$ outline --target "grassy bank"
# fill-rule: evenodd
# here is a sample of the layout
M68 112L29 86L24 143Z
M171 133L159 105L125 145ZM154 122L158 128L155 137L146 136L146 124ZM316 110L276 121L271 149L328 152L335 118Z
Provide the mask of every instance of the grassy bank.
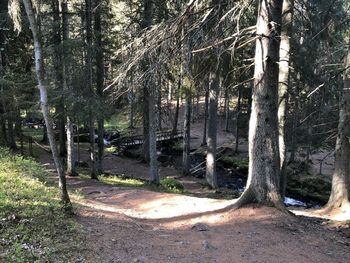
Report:
M0 262L79 262L79 254L83 247L83 240L84 234L81 226L75 222L74 218L65 216L62 212L57 188L46 183L47 178L47 174L41 165L32 160L12 155L6 150L0 148Z

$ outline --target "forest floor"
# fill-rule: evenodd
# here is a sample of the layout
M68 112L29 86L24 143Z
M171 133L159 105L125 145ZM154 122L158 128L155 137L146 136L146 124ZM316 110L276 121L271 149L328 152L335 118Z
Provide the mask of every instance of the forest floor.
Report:
M82 262L99 262L103 263L122 262L267 262L350 262L350 222L340 223L330 220L331 216L320 215L319 211L311 209L292 209L297 216L286 215L272 208L251 206L237 210L224 209L236 201L222 199L217 193L204 185L203 180L193 177L181 177L178 170L170 166L160 166L160 178L174 177L184 185L187 194L166 193L161 189L125 184L115 185L87 179L88 169L80 169L80 177L67 178L69 189L80 193L83 197L74 201L77 212L77 221L83 225L87 234ZM138 160L106 153L104 160L105 173L146 180L148 179L148 166ZM332 174L334 160L329 151L317 151L311 157L311 171L317 174L319 162L323 160L322 175L328 177ZM200 120L191 127L191 149L197 149L201 143L203 124ZM232 147L235 138L231 134L218 129L218 147ZM36 152L39 161L49 170L54 173L52 160L46 152L37 147ZM80 158L82 162L88 163L89 153L86 146L82 145ZM247 156L247 142L243 138L239 145L240 156Z
M83 262L205 262L350 262L350 233L349 224L339 224L318 216L317 211L308 209L298 209L293 212L300 213L308 216L293 216L284 214L272 208L251 206L237 210L225 210L226 207L236 201L211 198L201 198L185 195L168 193L145 187L133 187L117 186L87 179L83 177L68 178L69 189L80 192L83 197L74 202L77 209L77 221L85 227L87 233ZM105 159L105 168L112 173L147 179L148 169L146 165L135 159L107 155ZM189 191L206 193L210 190L193 177L183 177L181 181ZM41 149L36 149L39 159L48 169L52 169L52 158ZM161 167L160 173L162 177L173 176L179 172L170 167ZM82 159L88 159L88 152L82 149Z

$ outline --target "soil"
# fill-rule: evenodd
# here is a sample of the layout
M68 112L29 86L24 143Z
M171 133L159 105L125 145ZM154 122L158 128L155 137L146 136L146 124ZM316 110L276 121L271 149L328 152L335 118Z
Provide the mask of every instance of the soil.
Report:
M104 184L98 181L75 178L68 178L69 188L78 190L83 194L84 198L77 200L74 206L78 208L77 219L87 230L86 250L82 256L84 262L191 262L307 262L350 262L350 228L338 227L332 227L316 213L311 210L300 209L293 211L307 216L293 216L284 214L272 208L264 207L249 207L236 210L224 211L226 207L235 201L204 198L150 191L142 188L118 187ZM145 164L141 163L136 160L124 159L117 161L118 169L123 169L127 173L127 167L135 173L145 174ZM208 191L190 178L185 178L193 188L204 192ZM39 159L49 167L51 162L46 153ZM172 173L170 168L163 171Z
M143 188L119 187L92 180L86 180L75 177L67 179L70 190L78 190L83 194L83 198L76 200L77 219L87 230L86 250L82 256L84 262L99 262L103 263L122 262L185 262L193 263L212 262L318 262L350 262L350 232L349 225L343 224L333 226L329 224L332 215L323 216L315 210L297 209L293 210L298 216L283 213L272 208L252 206L235 210L226 209L236 200L228 200L205 198L151 191ZM133 177L148 179L148 166L137 160L106 154L104 164L106 171L113 174L123 174ZM215 192L201 185L201 180L191 177L182 177L181 181L186 189L194 193L206 194ZM179 176L179 172L171 167L160 167L160 177L170 176L175 177ZM43 151L38 150L40 160L48 169L52 169L52 159ZM232 137L220 131L218 146L232 143ZM198 123L193 133L193 146L201 143L200 125ZM83 146L81 158L84 162L88 159L88 153ZM246 152L246 141L240 144L241 152Z

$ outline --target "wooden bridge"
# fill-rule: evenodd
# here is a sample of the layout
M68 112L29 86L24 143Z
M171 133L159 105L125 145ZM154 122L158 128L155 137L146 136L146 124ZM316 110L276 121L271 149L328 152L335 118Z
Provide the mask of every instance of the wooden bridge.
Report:
M125 149L129 147L135 146L142 145L144 141L143 139L143 135L134 135L130 136L125 136L115 139L111 141L111 145L117 146L120 148ZM182 138L183 136L182 132L176 132L174 135L173 131L160 131L158 132L157 133L157 142L161 142L170 141Z

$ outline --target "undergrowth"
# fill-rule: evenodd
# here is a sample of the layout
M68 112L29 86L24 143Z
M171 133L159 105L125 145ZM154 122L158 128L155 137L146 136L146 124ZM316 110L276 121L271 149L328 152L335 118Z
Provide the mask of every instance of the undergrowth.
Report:
M83 247L84 232L81 226L75 222L74 218L65 216L61 208L58 189L46 183L47 174L43 167L31 159L26 159L22 157L10 154L7 150L0 148L0 262L80 262L79 254Z

